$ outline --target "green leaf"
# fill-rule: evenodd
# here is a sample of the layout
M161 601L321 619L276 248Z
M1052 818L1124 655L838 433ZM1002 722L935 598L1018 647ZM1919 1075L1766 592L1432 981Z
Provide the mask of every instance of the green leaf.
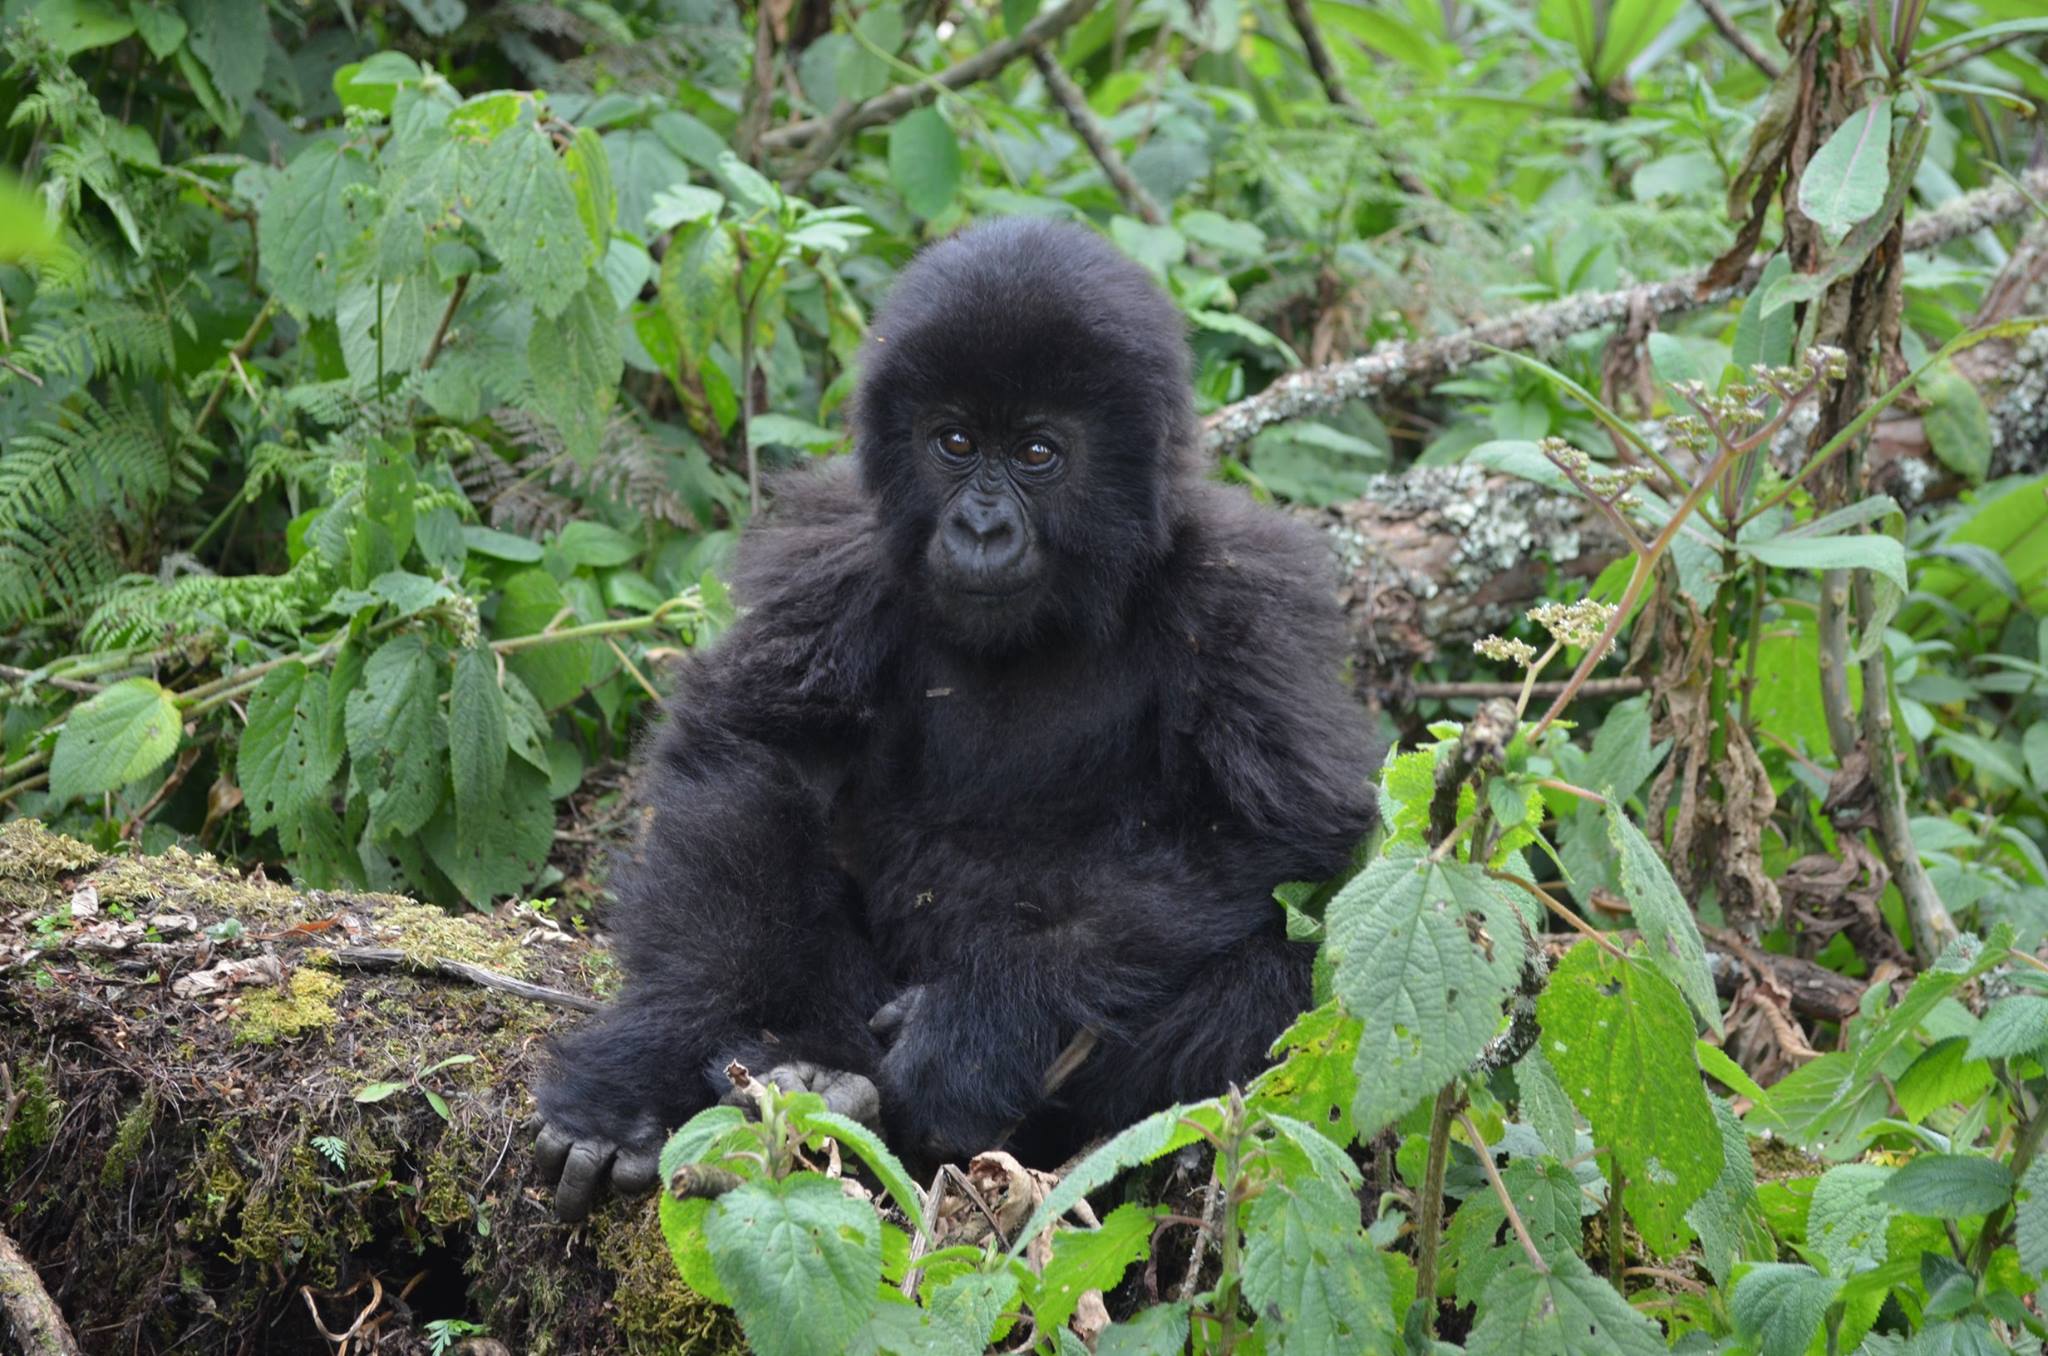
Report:
M543 559L544 550L540 543L495 529L476 525L464 525L461 535L467 552L515 563L537 563Z
M1381 857L1342 889L1328 908L1329 947L1338 956L1334 985L1337 996L1362 1022L1355 1065L1360 1080L1352 1115L1357 1135L1369 1138L1465 1069L1502 1026L1503 1004L1517 982L1525 953L1525 932L1516 902L1478 868L1454 861L1438 862L1412 857Z
M293 834L305 809L323 795L341 764L343 749L333 738L328 712L328 679L324 673L310 672L296 661L267 674L248 702L248 720L237 751L236 775L243 792L252 834L291 824Z
M568 174L583 227L590 244L585 263L594 267L609 247L616 208L616 191L611 177L609 161L599 134L587 128L578 130L563 154L564 167Z
M557 316L583 291L594 255L569 173L555 152L551 140L524 115L490 142L480 157L476 179L482 186L473 208L473 218L513 283L532 300L544 318ZM535 333L547 327L537 323Z
M402 6L418 25L422 32L431 37L444 36L455 31L467 16L467 7L463 0L399 0Z
M1032 1303L1032 1313L1042 1331L1064 1326L1084 1293L1090 1290L1110 1291L1120 1284L1129 1265L1146 1254L1155 1222L1155 1211L1134 1202L1113 1209L1097 1229L1061 1229L1054 1234L1051 1260L1046 1264Z
M1093 1356L1180 1356L1186 1349L1189 1338L1188 1305L1177 1302L1149 1307L1123 1321L1114 1323L1099 1336Z
M577 519L563 525L554 544L564 560L577 567L610 568L626 564L641 555L643 544L622 531L603 523L587 519Z
M1313 1177L1271 1185L1247 1209L1242 1281L1245 1298L1262 1318L1259 1327L1273 1356L1398 1352L1401 1348L1394 1324L1390 1282L1362 1228L1358 1198L1353 1192Z
M457 824L464 836L481 831L485 821L500 814L509 746L509 726L504 697L498 685L498 659L487 647L475 646L465 649L457 659L451 686L450 711L450 756Z
M830 1111L809 1110L793 1117L804 1132L835 1140L861 1158L896 1202L914 1232L926 1229L921 1197L903 1165L886 1147L880 1137L863 1125L845 1116Z
M2019 993L2000 999L1989 1008L1968 1040L1968 1056L1972 1059L2004 1059L2039 1053L2048 1043L2048 998Z
M1304 1014L1274 1044L1281 1061L1259 1076L1251 1087L1251 1098L1259 1108L1283 1112L1301 1121L1324 1128L1335 1142L1349 1145L1356 1134L1349 1115L1358 1090L1353 1066L1360 1023L1332 1000Z
M549 749L552 738L551 723L526 685L517 675L508 671L503 677L502 690L508 723L508 738L511 751L545 776L552 776L552 764Z
M1758 1356L1801 1356L1820 1327L1842 1284L1841 1278L1821 1276L1810 1266L1769 1262L1752 1268L1737 1282L1730 1302L1737 1330L1756 1344Z
M272 184L257 223L261 272L277 299L290 308L316 317L332 315L337 305L340 269L349 247L368 229L370 204L363 190L375 180L360 152L328 138L309 141Z
M1721 1136L1722 1169L1714 1184L1687 1211L1686 1220L1700 1236L1702 1260L1719 1285L1726 1285L1736 1261L1775 1256L1775 1242L1764 1223L1758 1201L1753 1160L1744 1126L1727 1103L1712 1097L1712 1105Z
M1840 1279L1885 1262L1888 1255L1887 1230L1894 1211L1881 1197L1881 1190L1895 1171L1887 1165L1849 1162L1831 1167L1815 1185L1808 1213L1807 1234L1810 1245L1827 1262L1830 1274Z
M2015 1214L2019 1263L2029 1275L2036 1278L2048 1276L2048 1157L2035 1157L2021 1178L2019 1204Z
M937 216L950 204L961 180L962 160L956 135L936 106L926 106L897 121L890 129L887 154L890 178L912 212L925 219Z
M503 767L503 784L495 805L480 805L474 818L466 819L459 813L459 802L441 807L419 835L430 858L470 903L482 908L503 897L518 894L540 875L553 841L555 821L547 776L520 762Z
M661 234L684 222L705 222L717 216L724 206L724 196L716 190L683 182L675 182L654 194L652 202L645 214L645 224L649 236Z
M709 363L712 342L730 329L736 333L739 312L736 288L739 266L738 248L729 231L714 223L686 223L678 227L662 263L658 293L664 314L668 317L688 365L701 368Z
M1677 990L1658 971L1638 963L1613 959L1590 940L1579 943L1563 959L1537 1003L1542 1048L1577 1106L1591 1124L1595 1143L1618 1154L1626 1178L1625 1203L1652 1249L1668 1257L1684 1244L1683 1212L1717 1180L1723 1167L1722 1139L1693 1054L1694 1022Z
M33 7L34 30L37 37L46 42L62 57L69 58L82 52L116 44L137 31L137 24L109 0L43 0Z
M360 1104L372 1104L383 1101L396 1093L405 1089L410 1084L403 1082L377 1082L365 1086L354 1095L354 1100Z
M1519 1097L1520 1118L1536 1131L1547 1150L1561 1161L1571 1159L1577 1153L1577 1127L1572 1105L1554 1069L1539 1047L1531 1049L1513 1069Z
M1478 1317L1465 1346L1466 1356L1636 1356L1668 1356L1665 1343L1656 1325L1634 1311L1608 1283L1593 1274L1577 1256L1564 1256L1551 1263L1551 1272L1545 1276L1522 1261L1508 1267L1489 1285L1476 1311Z
M527 353L535 406L561 433L566 450L585 466L596 460L624 365L616 303L604 278L594 273L585 286L561 308L555 320L535 322L529 337Z
M1958 371L1952 360L1944 360L1932 368L1919 382L1918 391L1928 405L1922 417L1931 449L1942 462L1972 484L1982 483L1989 469L1992 446L1992 434L1988 412L1974 384Z
M1652 964L1677 987L1700 1018L1718 1035L1723 1029L1719 1002L1695 918L1664 864L1642 831L1633 824L1616 798L1604 803L1609 841L1617 857L1622 886Z
M1900 541L1882 533L1818 537L1783 536L1767 540L1737 543L1736 550L1762 563L1778 568L1809 570L1866 569L1896 584L1902 591L1908 588L1905 551Z
M1538 1251L1546 1260L1576 1254L1583 1246L1580 1205L1585 1195L1572 1170L1560 1163L1534 1158L1519 1158L1506 1165L1501 1177ZM1444 1236L1444 1248L1454 1267L1453 1295L1459 1304L1477 1304L1502 1269L1526 1257L1514 1238L1498 1245L1507 1215L1495 1193L1479 1191L1460 1203Z
M721 1196L705 1214L702 1225L717 1276L731 1300L751 1349L763 1356L816 1356L820 1334L848 1334L864 1324L877 1305L882 1257L880 1222L871 1205L848 1198L837 1182L806 1171L780 1181L753 1181Z
M1031 1241L1085 1197L1128 1168L1150 1162L1201 1137L1201 1127L1214 1131L1219 1116L1212 1102L1185 1107L1176 1104L1146 1118L1118 1133L1073 1167L1053 1190L1048 1192L1023 1228L1017 1232L1008 1256L1019 1258Z
M1874 214L1883 204L1890 177L1891 110L1889 100L1879 96L1848 117L1808 162L1800 178L1797 194L1799 209L1819 226L1831 245L1839 242L1853 226Z
M242 111L246 109L260 86L270 46L269 18L265 0L183 0L182 9L190 29L187 47L204 66L224 107L218 111L224 129L231 137L239 131Z
M189 28L184 19L174 9L163 3L142 3L138 1L130 5L130 14L137 32L156 60L162 61L171 56L185 41Z
M592 664L591 643L586 639L538 644L507 656L507 667L522 680L544 710L554 710L581 695L587 684ZM505 580L495 620L495 634L502 639L538 634L561 618L558 628L576 625L573 613L563 615L568 603L558 583L544 569L530 569L518 573Z
M387 641L365 662L362 686L346 697L345 725L348 749L354 763L354 777L368 792L371 836L382 838L419 832L442 802L443 750L447 743L446 720L440 708L437 665L421 636L409 633Z
M1878 1199L1905 1213L1953 1219L1987 1214L2011 1199L2014 1185L2010 1170L2002 1162L1969 1154L1923 1153L1896 1170L1878 1192Z
M171 694L151 678L133 677L119 681L72 708L57 739L50 763L50 791L58 802L119 790L152 772L177 750L182 732L181 716Z
M1986 1060L1972 1058L1969 1051L1970 1038L1955 1036L1939 1040L1918 1055L1897 1080L1895 1096L1906 1116L1913 1121L1923 1121L1937 1109L1954 1104L1971 1104L1991 1088L1995 1078Z
M1753 366L1783 366L1789 362L1794 336L1794 312L1784 306L1766 316L1763 309L1765 297L1790 271L1790 262L1783 253L1777 253L1768 261L1756 285L1745 300L1739 316L1731 350L1731 362L1747 374Z

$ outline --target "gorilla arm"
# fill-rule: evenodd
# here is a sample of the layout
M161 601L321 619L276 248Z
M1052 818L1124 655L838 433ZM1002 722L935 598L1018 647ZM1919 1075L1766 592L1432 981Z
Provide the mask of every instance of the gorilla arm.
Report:
M778 1083L796 1081L838 1097L849 1114L873 1113L871 1089L832 1074L872 1072L879 1052L864 1024L888 994L855 922L849 890L831 862L821 794L796 755L815 761L858 735L866 691L883 650L858 515L817 509L816 496L801 488L786 493L780 519L752 532L743 548L740 583L757 607L691 666L646 764L643 796L655 814L635 857L621 866L610 924L626 983L607 1012L558 1043L552 1075L536 1092L545 1126L537 1151L544 1177L559 1178L555 1209L563 1219L581 1218L609 1180L622 1189L651 1187L662 1136L727 1090L723 1069L734 1059Z

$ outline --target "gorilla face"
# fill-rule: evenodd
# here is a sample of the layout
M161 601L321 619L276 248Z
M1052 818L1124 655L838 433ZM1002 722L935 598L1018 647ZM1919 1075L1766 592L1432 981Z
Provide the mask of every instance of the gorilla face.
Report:
M1113 632L1169 542L1180 486L1191 471L1194 430L1183 319L1146 272L1085 228L1020 219L986 225L931 246L904 270L873 325L852 410L863 482L877 500L893 563L947 640L978 652L1006 652Z

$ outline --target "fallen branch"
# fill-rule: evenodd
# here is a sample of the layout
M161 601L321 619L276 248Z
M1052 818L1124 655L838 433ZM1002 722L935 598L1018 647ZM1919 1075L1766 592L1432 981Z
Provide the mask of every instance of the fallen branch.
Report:
M436 973L541 1003L585 1013L596 1013L604 1005L590 997L522 980L472 963L437 956L424 963L396 948L360 947L340 947L331 952L337 963L361 970L411 969Z
M806 119L770 130L761 136L759 146L764 153L786 152L802 148L831 128L848 138L869 127L886 123L933 101L942 93L955 91L993 77L1015 61L1056 40L1094 9L1099 0L1068 0L1063 6L1042 12L1016 34L997 41L972 56L916 82L895 87L830 117Z
M1705 268L1670 279L1602 293L1589 293L1533 306L1436 338L1382 343L1361 357L1283 375L1258 394L1218 410L1204 421L1208 449L1215 454L1240 446L1265 426L1336 409L1351 400L1369 398L1396 388L1427 385L1492 356L1489 348L1532 349L1555 343L1577 333L1626 320L1638 313L1654 317L1714 306L1753 289L1769 256L1760 254L1751 258L1740 276L1726 287L1704 288ZM2028 195L2048 194L2048 168L2030 170L2015 182L1977 190L1910 221L1904 233L1904 247L1909 251L1929 250L2031 211Z
M35 1268L5 1233L0 1231L0 1317L23 1356L81 1356L81 1350Z

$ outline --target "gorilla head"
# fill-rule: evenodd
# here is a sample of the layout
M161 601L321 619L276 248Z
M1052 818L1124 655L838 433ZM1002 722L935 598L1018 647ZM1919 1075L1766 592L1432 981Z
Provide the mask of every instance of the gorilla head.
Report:
M1194 443L1188 355L1180 313L1143 270L1084 227L1022 218L974 228L928 248L904 270L871 329L853 414L862 477L884 508L893 562L951 640L967 648L994 653L1043 642L1055 633L1107 635L1122 615L1130 590L1163 555Z

